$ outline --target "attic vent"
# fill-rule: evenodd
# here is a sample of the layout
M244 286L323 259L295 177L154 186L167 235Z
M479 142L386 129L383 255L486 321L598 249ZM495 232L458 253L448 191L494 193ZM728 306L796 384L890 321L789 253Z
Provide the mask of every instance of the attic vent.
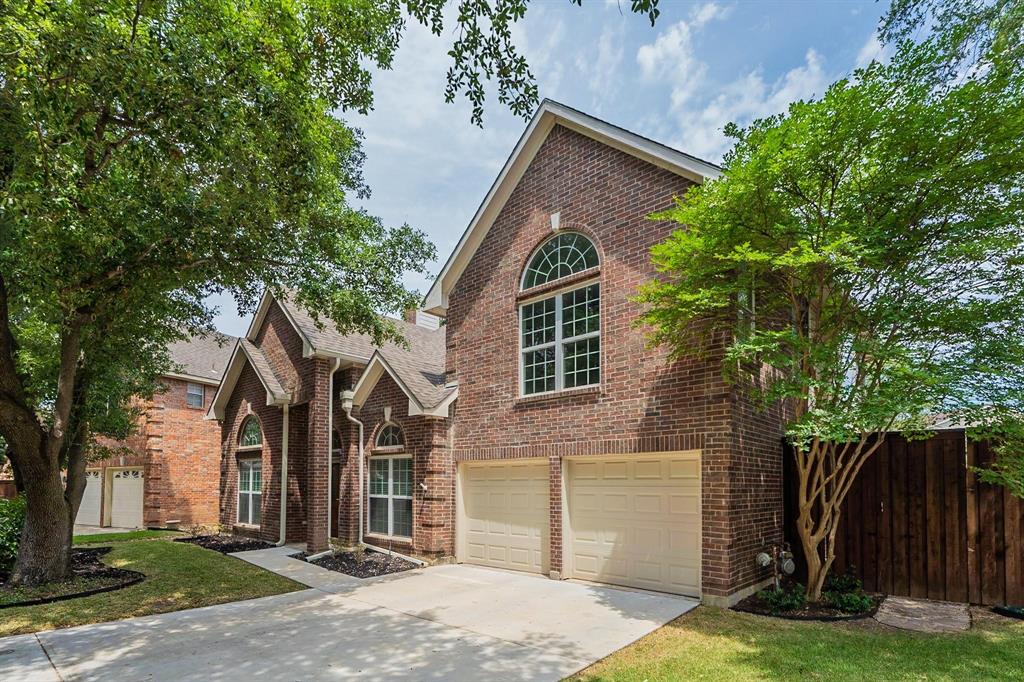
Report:
M440 319L438 316L418 310L415 316L415 324L419 326L434 330L438 329L440 325Z

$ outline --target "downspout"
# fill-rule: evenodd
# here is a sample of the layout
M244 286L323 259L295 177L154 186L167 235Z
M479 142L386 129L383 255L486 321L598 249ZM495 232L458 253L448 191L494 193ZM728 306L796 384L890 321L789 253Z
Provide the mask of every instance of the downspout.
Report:
M363 454L364 425L361 421L352 416L351 412L353 405L354 391L347 390L342 393L342 406L348 420L353 423L358 425L358 541L359 545L363 544L363 519L364 515L363 508L364 469Z
M395 552L390 550L365 543L363 539L364 531L364 489L365 485L364 476L364 425L361 421L352 416L353 399L354 395L353 391L346 390L342 394L342 406L348 420L358 426L358 512L359 516L358 523L358 545L364 547L376 550L382 553L391 554L424 567L427 563L420 559Z
M284 546L286 542L287 506L288 470L288 446L289 424L289 406L287 403L282 406L283 411L282 434L281 486L280 505L280 515L279 522L280 526L279 539L275 546Z

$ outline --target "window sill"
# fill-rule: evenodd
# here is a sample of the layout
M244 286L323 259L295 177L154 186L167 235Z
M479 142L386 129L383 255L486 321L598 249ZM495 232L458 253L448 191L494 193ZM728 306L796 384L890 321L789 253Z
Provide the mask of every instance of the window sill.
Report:
M603 393L602 387L600 385L569 389L536 395L520 396L515 399L514 405L530 404L574 397L587 396L598 396Z
M392 536L370 533L366 533L363 539L371 544L387 543L388 542L411 546L412 544L412 537Z

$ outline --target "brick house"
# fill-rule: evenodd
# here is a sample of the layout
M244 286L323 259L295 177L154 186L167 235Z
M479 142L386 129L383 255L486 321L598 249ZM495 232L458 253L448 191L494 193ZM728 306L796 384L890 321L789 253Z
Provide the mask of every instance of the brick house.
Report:
M311 553L328 548L328 537L464 562L691 595L716 604L732 604L764 584L768 576L755 565L754 555L782 539L781 415L757 412L721 375L721 345L678 361L646 345L643 330L633 326L641 310L631 299L638 285L654 275L648 251L675 227L647 218L719 170L715 166L556 103L543 102L424 300L424 311L445 319L439 328L409 320L399 322L410 345L377 348L362 335L341 336L292 302L266 294L245 338L239 340L209 414L222 422L221 522L278 543L301 541ZM282 480L288 493L282 510Z
M105 441L104 445L120 448L120 453L106 459L90 462L86 472L86 488L76 520L76 524L118 527L158 527L218 524L220 428L204 418L211 403L234 343L234 337L218 334L174 343L167 349L178 371L161 376L165 389L145 405L137 430L124 442Z

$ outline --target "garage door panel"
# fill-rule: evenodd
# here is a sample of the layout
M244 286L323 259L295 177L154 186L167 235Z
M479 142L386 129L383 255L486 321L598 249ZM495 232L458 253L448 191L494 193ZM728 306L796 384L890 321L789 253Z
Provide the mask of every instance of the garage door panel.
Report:
M465 555L462 560L472 563L535 572L547 572L548 522L548 468L545 459L514 462L475 462L463 464L464 537Z
M143 470L117 470L112 473L110 522L112 526L128 528L142 527L143 523L143 507L144 485Z
M699 514L700 504L699 496L695 494L671 494L669 509L671 514L678 515L695 515Z
M682 453L678 455L629 457L590 461L569 460L567 485L569 508L571 575L583 579L698 596L700 592L701 517L700 510L699 457L697 453Z
M86 525L101 525L101 517L102 482L100 470L87 470L85 474L86 485L76 518L75 523Z

